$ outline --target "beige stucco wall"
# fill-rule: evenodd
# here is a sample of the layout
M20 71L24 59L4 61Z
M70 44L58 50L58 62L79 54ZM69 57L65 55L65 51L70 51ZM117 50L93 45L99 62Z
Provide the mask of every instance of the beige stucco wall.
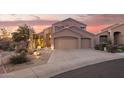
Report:
M120 32L119 39L119 44L124 44L124 24L122 25L121 25L113 29L112 30L113 34L115 32Z
M68 19L63 21L56 23L58 24L53 24L52 26L53 32L58 31L64 28L65 27L69 27L74 26L81 29L81 27L84 27L85 29L83 30L87 30L86 29L86 25L80 23L70 20L68 20ZM58 28L59 29L55 29L56 25Z
M65 29L59 32L57 32L54 34L53 35L54 38L59 37L65 36L69 36L79 38L81 38L81 35L77 33L73 32L72 31L68 29Z
M53 43L55 43L54 40L55 38L64 37L74 37L78 39L78 48L81 48L81 39L85 38L89 38L91 41L91 48L94 48L94 36L91 35L84 32L84 34L82 31L82 34L76 33L68 29L66 29L59 32L56 32L53 36ZM70 43L68 42L68 44L72 44ZM85 44L85 43L84 42L84 44Z

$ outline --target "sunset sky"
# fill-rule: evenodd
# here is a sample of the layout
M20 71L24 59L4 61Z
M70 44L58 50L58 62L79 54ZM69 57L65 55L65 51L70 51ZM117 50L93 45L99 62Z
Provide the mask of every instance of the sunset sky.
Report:
M45 15L41 14L22 14L18 15L14 14L8 14L3 15L0 15L0 27L5 27L10 31L15 31L17 29L18 25L21 25L26 24L32 26L36 32L40 32L45 28L51 26L51 24L55 23L55 22L63 20L70 17L82 22L86 24L87 24L87 31L95 33L108 26L116 23L124 22L124 15L122 14L43 14Z

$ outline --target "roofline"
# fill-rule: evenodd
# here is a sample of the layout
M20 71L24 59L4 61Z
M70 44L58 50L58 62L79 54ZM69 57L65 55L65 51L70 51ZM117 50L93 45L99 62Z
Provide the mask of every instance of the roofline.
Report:
M61 22L63 22L69 19L70 19L80 24L87 26L87 25L83 23L72 18L68 18L61 21L58 21L58 22L51 24L53 25L57 24Z
M124 25L124 23L121 23L119 24L115 27L111 28L114 29L122 25Z
M116 26L120 24L113 24L109 26L101 30L101 31L105 31L106 30L111 29Z
M102 31L96 34L97 35L104 33L104 32L108 32L109 29L113 29L119 26L122 25L122 24L119 24L119 23L113 24L113 25L111 25L101 30ZM124 23L123 24L124 24Z
M45 30L50 29L53 27L51 26L49 27L48 27L44 29L43 28L43 32L45 32Z
M102 32L96 34L96 36L109 31L107 31L106 29L106 31L102 31Z
M73 31L72 29L70 29L70 27L74 27L74 26L71 26L67 28L64 28L58 31L58 32L54 32L54 33L57 33L63 30L68 29L72 31L81 35L81 34L83 32L81 29L82 32ZM87 31L83 31L93 36L95 36L96 35ZM75 28L79 29L76 26ZM79 30L80 30L80 29Z
M83 30L85 31L81 30L82 32L86 31L84 32L88 33L92 35L96 35L94 34L89 32L85 30ZM69 28L74 27L80 30L80 29L74 26L70 26Z

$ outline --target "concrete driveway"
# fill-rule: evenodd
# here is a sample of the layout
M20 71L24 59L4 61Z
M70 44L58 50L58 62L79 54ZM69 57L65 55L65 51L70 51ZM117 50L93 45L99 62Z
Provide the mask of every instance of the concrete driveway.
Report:
M123 58L124 56L115 54L113 53L109 53L95 50L87 49L79 49L77 50L54 50L47 64L41 65L35 67L29 68L22 70L9 73L1 76L2 77L18 77L16 78L21 77L19 78L24 77L22 78L28 77L26 78L35 77L46 77L44 78L52 77L58 74L68 71L82 67L89 65L98 63L103 62L109 60L121 58Z
M59 69L55 74L61 73L75 69L89 65L90 65L103 62L106 61L116 59L123 58L124 56L112 53L108 53L103 51L94 50L90 49L77 49L79 50L75 49L77 50L55 50L51 56L48 62L48 63L52 63L57 65Z
M49 63L62 63L60 62L68 63L77 62L78 64L78 61L81 61L82 64L88 61L89 61L93 64L95 63L92 61L96 60L94 61L98 60L101 61L99 60L103 61L101 60L110 60L115 58L115 59L119 57L123 57L120 55L118 55L113 53L109 53L102 51L87 49L77 49L79 50L75 49L77 50L55 50L52 54L48 62Z

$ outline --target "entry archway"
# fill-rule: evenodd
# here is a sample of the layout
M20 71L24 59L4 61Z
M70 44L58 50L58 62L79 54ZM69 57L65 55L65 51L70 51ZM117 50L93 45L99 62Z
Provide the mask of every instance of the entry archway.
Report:
M116 45L120 44L120 38L121 32L114 32L114 44Z

